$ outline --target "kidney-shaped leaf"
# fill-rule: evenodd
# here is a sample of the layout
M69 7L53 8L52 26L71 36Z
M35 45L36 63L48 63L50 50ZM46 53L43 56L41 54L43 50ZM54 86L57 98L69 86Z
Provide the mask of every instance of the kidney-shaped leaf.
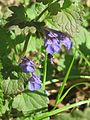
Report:
M67 33L72 36L73 36L74 33L77 32L78 29L80 25L80 20L81 22L80 18L81 19L79 10L80 10L78 6L71 5L70 7L66 9L62 9L60 13L59 11L57 15L53 17L54 22L57 24L59 30L60 30Z
M24 115L25 114L31 113L35 112L34 113L47 110L48 104L47 106L48 102L47 95L43 92L40 90L38 91L34 91L32 92L28 91L25 93L20 94L22 95L17 95L14 99L13 103L12 104L13 108L17 109L18 111L22 111Z
M22 82L18 80L5 80L2 82L2 86L4 94L17 94L19 92L24 90L24 87Z

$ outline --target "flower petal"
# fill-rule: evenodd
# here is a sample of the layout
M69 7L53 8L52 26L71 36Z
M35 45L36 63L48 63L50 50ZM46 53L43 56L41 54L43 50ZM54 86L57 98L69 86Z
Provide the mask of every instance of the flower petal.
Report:
M35 71L34 64L32 61L25 57L21 60L23 61L19 64L23 72L27 73L32 72L34 72Z
M53 38L54 37L58 37L58 34L55 33L50 31L48 35L49 37Z
M50 45L48 45L46 49L47 53L52 54L54 53L54 50L52 46Z
M70 38L66 37L64 39L60 41L60 44L62 44L69 50L70 50L72 46L72 42L71 42Z
M32 83L29 81L28 85L28 89L31 91L37 90L41 88L41 84L37 83Z

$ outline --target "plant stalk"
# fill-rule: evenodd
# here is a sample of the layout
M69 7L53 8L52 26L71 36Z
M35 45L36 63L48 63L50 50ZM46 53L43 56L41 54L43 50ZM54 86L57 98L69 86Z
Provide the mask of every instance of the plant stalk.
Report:
M43 82L43 89L45 89L46 78L47 74L47 58L48 54L46 52L45 54L45 60L44 65L44 69Z
M66 74L65 78L64 78L62 85L60 88L57 96L57 95L56 102L55 102L54 110L56 107L60 98L61 98L65 85L68 79L70 72L74 62L74 59L75 59L75 53L71 62L70 66ZM75 52L76 53L76 52Z

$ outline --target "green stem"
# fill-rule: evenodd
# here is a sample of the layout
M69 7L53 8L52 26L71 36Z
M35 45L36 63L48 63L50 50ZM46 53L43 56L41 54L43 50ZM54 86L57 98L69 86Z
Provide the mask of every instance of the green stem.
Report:
M45 89L46 78L47 72L47 58L48 54L46 52L45 56L44 69L43 82L43 89Z
M69 76L68 79L90 79L90 76L84 75L77 75L73 76ZM59 78L61 79L54 79L47 81L46 81L45 85L47 85L61 81L65 78L63 77ZM79 82L80 82L80 81L79 80Z
M69 105L65 106L61 108L48 112L36 115L34 119L35 120L41 120L45 118L49 117L53 115L55 115L61 112L65 111L74 107L75 107L85 104L90 103L90 100L84 100L86 101L82 101Z
M81 82L83 83L78 83L71 86L63 95L60 99L60 101L59 99L57 104L61 103L66 96L69 92L70 90L77 86L81 85L86 84L90 87L90 84L86 82Z
M63 81L62 86L60 88L57 96L57 95L56 102L55 102L55 107L54 107L54 110L56 108L58 101L62 95L64 88L67 81L68 80L68 76L69 76L72 67L74 62L74 59L75 59L75 53L73 57L72 61L65 77ZM76 53L76 52L75 52Z

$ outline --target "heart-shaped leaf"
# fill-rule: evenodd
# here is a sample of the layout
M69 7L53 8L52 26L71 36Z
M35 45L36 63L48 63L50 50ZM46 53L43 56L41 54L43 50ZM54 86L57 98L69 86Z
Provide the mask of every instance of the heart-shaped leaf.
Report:
M34 113L38 112L41 113L41 111L46 111L48 106L48 104L47 106L48 102L47 95L43 92L40 90L39 91L35 91L31 92L30 91L26 91L26 93L21 93L23 94L17 95L14 99L14 100L12 104L13 108L17 109L18 111L22 111L24 115L25 114L29 114L34 112Z

